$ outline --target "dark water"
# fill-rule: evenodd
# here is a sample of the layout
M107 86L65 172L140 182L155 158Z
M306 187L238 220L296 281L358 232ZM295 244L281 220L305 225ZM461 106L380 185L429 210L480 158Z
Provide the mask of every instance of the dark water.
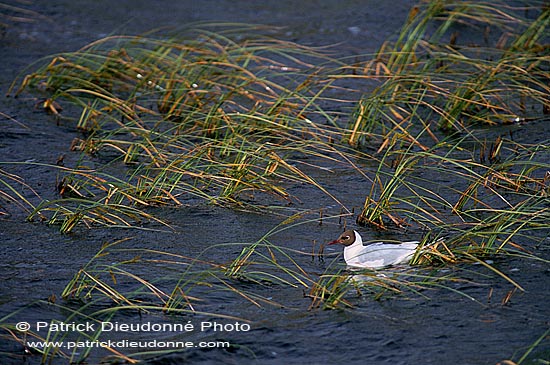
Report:
M230 341L230 349L192 349L148 360L152 364L206 363L310 364L494 364L508 358L517 358L549 328L550 308L549 304L550 268L542 261L512 259L498 263L498 267L524 286L525 292L516 292L505 306L500 303L514 287L479 267L457 267L462 278L475 280L451 285L470 297L442 289L375 301L369 296L352 296L353 309L326 311L308 309L310 302L300 287L233 284L284 305L280 307L269 305L258 306L226 291L200 293L208 300L200 309L212 313L233 315L239 320L217 319L211 316L118 315L112 320L121 323L177 323L190 321L195 326L214 321L230 325L241 319L250 321L250 331L191 331L183 335L173 332L133 334L134 339L151 340ZM281 26L280 37L315 46L335 44L342 55L362 54L375 51L385 39L395 34L406 17L414 1L275 1L259 2L237 1L94 1L70 1L54 0L28 6L46 16L33 23L11 25L0 40L1 66L0 85L3 96L14 77L29 64L53 53L74 50L109 34L129 33L136 34L165 26L177 26L198 21L260 23ZM68 310L39 301L60 293L73 275L95 255L103 243L132 236L121 248L146 248L194 256L213 245L228 242L253 242L280 222L278 217L242 213L211 207L201 206L164 211L162 216L176 227L176 232L140 231L117 229L78 230L73 234L64 236L45 224L24 222L24 214L16 213L0 219L0 317L20 310L8 322L26 321L30 323L67 318ZM3 161L32 161L52 164L63 153L68 164L79 158L69 151L70 141L78 134L70 124L62 122L59 126L44 113L33 108L34 100L0 97L0 110L24 124L27 128L0 116L0 151ZM325 242L341 232L337 220L318 222L300 225L272 237L275 243L308 252L313 241ZM46 197L54 197L56 176L47 168L10 165L9 171L23 177ZM344 173L326 183L329 188L339 190L349 208L362 205L364 194ZM21 346L2 338L0 348L0 364L40 363L39 357L24 356ZM225 246L208 252L214 261L230 260L238 255L241 246ZM306 255L297 255L296 259L306 271L322 273L333 258L324 263L313 261ZM549 359L550 348L547 341L535 350L532 358ZM96 363L109 352L101 350L92 353L89 363ZM317 192L307 192L312 208L319 208ZM155 277L154 267L148 266L142 274L147 277ZM539 125L521 133L536 135L543 127ZM326 204L327 214L337 214L339 208ZM542 245L537 254L548 259L550 254ZM123 339L125 334L116 334L112 339Z

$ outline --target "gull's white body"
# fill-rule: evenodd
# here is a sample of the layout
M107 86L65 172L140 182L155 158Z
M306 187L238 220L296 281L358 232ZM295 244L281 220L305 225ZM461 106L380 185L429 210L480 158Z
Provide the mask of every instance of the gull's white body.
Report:
M346 231L336 240L329 243L332 244L342 244L345 246L344 251L344 258L348 266L359 268L364 268L377 269L400 264L407 263L411 260L415 253L419 243L418 241L414 241L398 243L388 243L380 242L364 245L361 237L357 231ZM347 241L353 240L351 244L342 238L349 238Z

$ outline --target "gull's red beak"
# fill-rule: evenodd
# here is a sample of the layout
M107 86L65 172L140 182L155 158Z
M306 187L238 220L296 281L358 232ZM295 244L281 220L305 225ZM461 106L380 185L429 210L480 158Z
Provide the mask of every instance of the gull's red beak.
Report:
M342 240L341 239L338 239L334 240L328 243L328 245L341 244L342 244Z

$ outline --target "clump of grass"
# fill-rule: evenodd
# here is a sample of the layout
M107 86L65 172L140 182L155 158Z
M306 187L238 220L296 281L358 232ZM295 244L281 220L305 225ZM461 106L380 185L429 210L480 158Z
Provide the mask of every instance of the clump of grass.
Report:
M45 199L38 204L29 215L27 219L32 219L37 215L43 217L48 216L47 220L49 224L59 225L61 233L67 233L73 230L80 222L89 228L94 226L125 227L137 227L149 222L155 222L168 228L168 224L146 212L146 208L155 205L167 204L166 202L153 191L141 188L132 177L123 180L113 175L93 169L87 168L72 169L56 166L51 168L58 170L63 177L57 183L57 191L60 199Z
M228 266L225 271L225 275L231 278L256 282L269 281L274 281L288 285L294 286L298 285L307 289L312 281L311 275L306 272L296 260L293 256L296 254L300 255L310 255L310 253L303 252L289 248L273 243L270 237L276 234L306 222L311 222L311 220L295 223L295 221L303 217L304 213L298 213L288 218L279 225L269 231L254 243L244 246L239 254Z
M173 316L178 320L202 316L246 322L248 318L234 318L225 305L222 313L218 307L218 301L244 303L259 307L268 306L292 308L302 293L311 302L302 309L313 310L317 309L354 308L357 304L357 298L365 297L377 300L398 295L413 295L429 299L432 291L444 289L452 291L482 305L477 299L461 291L460 284L472 285L471 281L458 276L456 270L441 273L436 270L450 245L450 241L437 239L437 244L414 260L425 265L381 271L364 270L350 273L335 268L335 261L330 262L323 273L311 272L304 268L304 259L310 260L311 252L302 252L293 248L295 243L282 244L276 241L275 235L305 223L312 223L313 219L305 219L302 213L289 218L251 243L214 243L198 255L189 256L139 247L129 238L104 245L93 258L76 273L62 293L63 304L56 304L67 314L64 323L83 321L91 322L116 321L118 315L126 316L130 313L139 313L141 319L155 316L169 322ZM45 362L61 356L73 361L84 361L95 350L91 347L82 352L76 350L62 352L55 348L42 349L38 352ZM98 332L91 333L59 332L48 334L47 341L80 340L101 341L111 334ZM0 327L10 333L10 340L22 343L32 338L45 339L41 333L18 333L10 322L11 314L0 320ZM138 354L120 352L116 349L106 348L114 357L131 362L136 361L158 353L145 351ZM295 298L272 299L273 292L282 288L295 288ZM223 261L216 261L211 258L210 250L240 252ZM513 283L514 282L485 262L472 255L470 262L478 262ZM466 262L464 258L456 257L456 261ZM328 220L338 217L324 217Z
M395 139L395 145L387 144L374 174L374 183L367 195L364 206L357 218L357 223L379 230L396 231L417 234L423 232L425 238L437 242L412 260L411 265L429 266L433 272L421 278L417 268L407 272L395 272L379 277L377 272L367 272L359 283L349 280L349 273L327 274L312 287L311 295L315 306L326 308L349 306L349 293L360 286L359 296L369 292L374 298L410 292L421 295L428 288L445 288L454 291L452 283L461 281L459 273L440 277L438 268L456 264L467 265L477 264L508 282L517 290L524 291L522 285L491 264L492 260L514 256L540 260L533 255L531 244L543 241L549 229L548 192L548 141L537 143L520 143L515 140L499 137L490 144L470 133L458 138L454 136L443 139L429 149L425 150L405 140ZM421 141L424 131L413 137ZM438 240L442 235L446 239Z
M282 41L258 37L236 42L228 33L197 30L194 38L110 37L96 42L77 52L59 56L23 79L16 94L28 88L48 95L42 106L59 118L66 118L60 111L62 105L69 103L82 109L76 125L89 137L73 141L72 148L107 162L107 167L74 172L62 178L64 186L60 189L78 198L93 197L90 205L97 210L108 201L115 200L127 207L163 204L181 204L198 199L211 203L243 209L252 209L274 205L273 198L285 205L297 202L287 191L288 184L307 184L319 188L332 199L338 200L299 167L316 167L310 163L304 164L304 158L347 163L341 152L331 145L336 133L334 117L319 107L324 90L331 87L331 81L320 76L321 67L310 62L327 63L329 58L313 49ZM67 210L59 206L63 201L47 202L38 208L55 209L51 221L81 217L80 210L89 211L87 207ZM119 171L122 164L129 172L124 176L111 175L106 179L103 170ZM73 229L72 223L64 231Z
M309 220L294 222L303 217L303 212L287 219L251 243L236 242L214 243L192 257L173 253L143 248L121 247L129 238L104 245L98 253L74 276L61 295L63 299L87 302L93 300L97 305L99 297L120 309L130 309L141 308L145 311L157 311L174 314L201 314L208 313L209 302L206 297L224 292L234 294L258 306L266 304L277 306L282 305L247 288L251 283L264 287L286 286L308 288L313 282L312 275L305 270L295 257L310 257L311 252L304 252L272 242L273 236L301 224L313 222ZM241 251L236 257L230 257L224 261L214 261L209 257L212 250L223 251ZM152 267L158 268L147 273L140 273L141 267ZM154 274L154 278L147 279L150 274Z
M456 140L443 140L427 152L410 146L405 149L388 148L374 177L375 184L365 200L365 204L356 221L360 224L385 230L397 228L414 232L420 230L447 235L447 239L428 255L429 261L437 266L442 263L477 263L496 273L521 291L521 285L485 262L489 258L519 254L529 258L529 244L543 240L549 228L548 193L548 155L547 142L524 144L498 137L492 148L478 156L479 149L472 149L472 135Z
M453 220L458 224L467 222L483 210L488 212L492 209L513 209L514 206L538 204L548 197L548 177L546 173L549 167L545 159L548 152L545 142L533 144L524 144L498 137L497 142L499 153L493 151L487 160L483 151L479 156L479 148L483 148L482 143L472 150L470 139L464 138L457 141L444 140L425 151L412 149L412 146L398 150L391 147L385 152L376 171L375 183L367 197L363 210L357 219L360 224L371 224L385 229L388 221L403 227L414 221L429 229ZM427 176L437 176L437 181L431 181ZM399 212L406 214L406 219Z
M403 27L396 42L386 42L377 55L358 68L354 68L355 79L379 80L379 86L359 103L356 115L351 121L347 141L353 146L366 145L379 134L388 138L395 133L403 133L413 141L408 125L417 125L416 130L429 127L434 124L445 130L463 131L472 125L499 125L528 121L547 113L549 103L548 74L544 41L548 36L549 9L542 5L527 7L521 6L515 7L503 2L426 1L412 9L408 21ZM470 40L467 34L475 31L476 40ZM534 19L525 18L524 14L536 14Z
M286 286L307 288L312 281L310 274L305 272L292 256L296 251L270 242L270 236L282 230L284 226L275 228L252 243L215 243L199 254L192 257L168 252L136 247L132 237L105 244L71 279L61 294L62 303L57 304L68 316L61 321L67 323L84 321L93 323L106 322L115 322L120 315L138 314L142 318L155 318L160 321L178 321L204 317L230 320L245 323L251 322L246 318L238 318L219 308L220 301L228 302L238 300L258 307L269 306L282 307L287 303L281 303L271 297L273 289ZM99 332L57 331L48 334L46 341L102 341L111 338L112 334ZM45 362L51 361L60 356L75 361L84 361L95 349L88 347L85 352L80 349L61 350L55 348L35 349ZM10 340L25 344L25 340L41 339L45 336L41 333L19 333L10 321L13 314L0 319L0 327L12 333ZM127 354L116 349L106 348L115 357L129 361L136 361L156 354L157 348L152 352L143 351L138 354ZM233 259L229 257L227 261L213 261L210 256L210 250L241 250L241 255ZM283 223L288 228L292 227L291 220ZM297 289L297 298L302 295ZM168 351L181 351L181 349L172 349ZM310 253L302 253L307 257Z

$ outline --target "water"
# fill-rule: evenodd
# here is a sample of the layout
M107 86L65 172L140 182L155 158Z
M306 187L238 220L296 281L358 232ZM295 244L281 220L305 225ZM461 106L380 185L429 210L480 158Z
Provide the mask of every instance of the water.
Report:
M185 314L173 316L131 313L117 314L109 321L124 324L163 324L192 323L196 328L190 332L150 331L113 333L112 340L230 342L230 348L191 348L175 354L157 356L148 360L149 364L205 363L310 364L440 364L444 363L491 364L521 354L549 328L550 308L548 301L550 270L543 261L511 259L497 263L497 267L508 274L525 288L525 292L516 291L504 306L503 301L514 288L511 284L477 265L449 268L470 281L448 284L453 289L460 290L464 295L445 289L434 289L375 300L369 295L359 296L352 293L347 297L354 308L334 310L308 309L311 302L304 287L258 284L228 280L231 285L280 305L259 305L227 290L194 289L206 301L194 304L198 310L235 317L222 319L212 315ZM10 82L28 64L53 53L78 49L89 42L112 33L138 33L163 26L176 26L197 21L253 22L284 26L276 36L315 46L335 44L343 56L373 52L386 39L395 33L406 17L413 1L308 1L302 2L280 1L255 2L239 1L158 1L153 3L144 1L93 2L56 0L31 6L47 17L34 23L12 25L0 41L3 69L0 79L1 91L5 93ZM141 231L118 229L79 230L63 237L53 228L40 223L24 223L24 214L17 213L0 219L0 236L4 249L0 254L0 317L18 311L8 322L26 321L32 324L53 319L66 320L71 312L45 300L64 306L60 293L74 274L95 255L103 243L133 237L120 248L147 248L195 257L211 246L222 243L253 242L282 221L279 217L244 213L204 206L165 210L162 214L175 228L175 232ZM0 117L0 149L3 161L29 161L53 163L63 153L69 164L78 158L68 150L71 139L78 135L70 123L61 121L59 126L41 111L32 108L33 102L25 99L0 98L0 110L27 125L28 129ZM314 222L294 227L274 236L273 243L309 253L313 241L325 242L336 237L342 228L335 219L320 224ZM26 178L29 185L41 187L41 194L54 197L55 175L39 167L20 166L11 171ZM327 183L330 188L342 191L347 207L361 206L364 198L363 190L348 187L359 182L342 173ZM5 339L0 346L1 364L39 363L39 356L25 356L22 347ZM137 273L153 280L160 274L170 276L161 289L169 290L183 266L166 271L162 263L134 269ZM294 258L307 273L322 273L334 260L338 250L328 251L325 263L297 253ZM206 251L213 262L229 262L238 255L242 246L230 245ZM213 322L228 325L250 323L250 331L215 331L199 326ZM547 341L534 351L534 358L549 358L550 348ZM111 354L106 349L92 352L89 362L94 363ZM324 196L313 191L303 194L311 197L313 208ZM528 126L520 132L538 136L541 128ZM538 256L549 258L548 244L537 249ZM326 202L327 214L337 214L339 209ZM110 307L99 302L91 311ZM120 260L124 253L117 253L112 260ZM60 359L53 363L67 363Z

